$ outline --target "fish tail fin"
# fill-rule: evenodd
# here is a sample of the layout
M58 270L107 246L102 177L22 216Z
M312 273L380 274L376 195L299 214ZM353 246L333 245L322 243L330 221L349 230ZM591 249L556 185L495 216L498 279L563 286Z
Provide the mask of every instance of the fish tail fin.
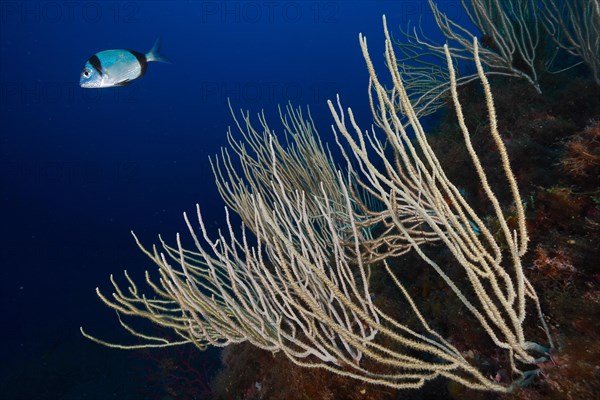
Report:
M156 62L171 63L171 61L167 58L160 54L161 43L161 39L159 36L155 42L151 50L147 53L145 54L147 62Z

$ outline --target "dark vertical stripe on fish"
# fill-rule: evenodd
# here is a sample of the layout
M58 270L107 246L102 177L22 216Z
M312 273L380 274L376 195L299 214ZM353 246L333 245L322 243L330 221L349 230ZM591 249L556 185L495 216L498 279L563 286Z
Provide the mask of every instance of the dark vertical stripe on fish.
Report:
M147 67L147 60L145 54L130 50L126 50L128 51L133 55L135 56L141 67L140 76L142 76L145 74Z
M90 57L89 62L92 66L99 74L101 76L103 75L101 62L97 55L92 55L94 56Z

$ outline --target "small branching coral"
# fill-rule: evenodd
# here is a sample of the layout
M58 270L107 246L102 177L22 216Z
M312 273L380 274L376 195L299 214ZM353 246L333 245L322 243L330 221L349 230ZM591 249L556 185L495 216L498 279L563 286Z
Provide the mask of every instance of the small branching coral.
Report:
M565 156L561 162L563 169L569 174L576 178L589 178L597 180L600 176L600 121L594 121L580 133L570 138L565 145Z

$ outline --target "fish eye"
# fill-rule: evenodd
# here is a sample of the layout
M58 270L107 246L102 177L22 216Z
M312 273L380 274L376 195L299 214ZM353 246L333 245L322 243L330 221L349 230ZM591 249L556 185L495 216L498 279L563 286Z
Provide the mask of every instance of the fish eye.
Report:
M89 78L91 76L91 72L89 68L85 68L83 71L83 75L85 78Z

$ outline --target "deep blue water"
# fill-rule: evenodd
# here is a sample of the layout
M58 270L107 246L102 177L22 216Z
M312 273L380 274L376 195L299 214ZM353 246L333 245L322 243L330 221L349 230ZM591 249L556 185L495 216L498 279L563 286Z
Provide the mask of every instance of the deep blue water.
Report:
M424 29L430 22L426 0L403 1L124 1L84 1L0 2L0 195L2 344L1 399L135 399L142 383L130 378L131 353L99 347L80 336L79 325L102 338L131 344L132 340L119 326L115 314L100 302L93 291L98 285L110 294L109 274L121 277L124 268L140 280L145 269L156 269L136 247L129 230L134 230L145 244L156 242L159 233L172 240L176 232L185 230L181 212L192 211L198 201L213 228L223 225L223 204L217 193L208 159L227 143L225 132L232 120L226 103L229 97L235 109L249 109L253 115L264 108L275 131L281 132L277 118L277 105L289 101L302 106L309 105L323 139L333 144L326 101L339 93L345 106L352 106L364 127L370 120L367 93L368 77L358 42L359 31L367 36L375 64L383 71L383 37L381 16L386 13L391 31L424 13ZM97 51L118 47L147 52L158 36L162 36L162 51L173 64L151 63L145 76L126 87L96 90L78 88L79 74L86 60ZM454 16L458 15L458 0L445 8Z

